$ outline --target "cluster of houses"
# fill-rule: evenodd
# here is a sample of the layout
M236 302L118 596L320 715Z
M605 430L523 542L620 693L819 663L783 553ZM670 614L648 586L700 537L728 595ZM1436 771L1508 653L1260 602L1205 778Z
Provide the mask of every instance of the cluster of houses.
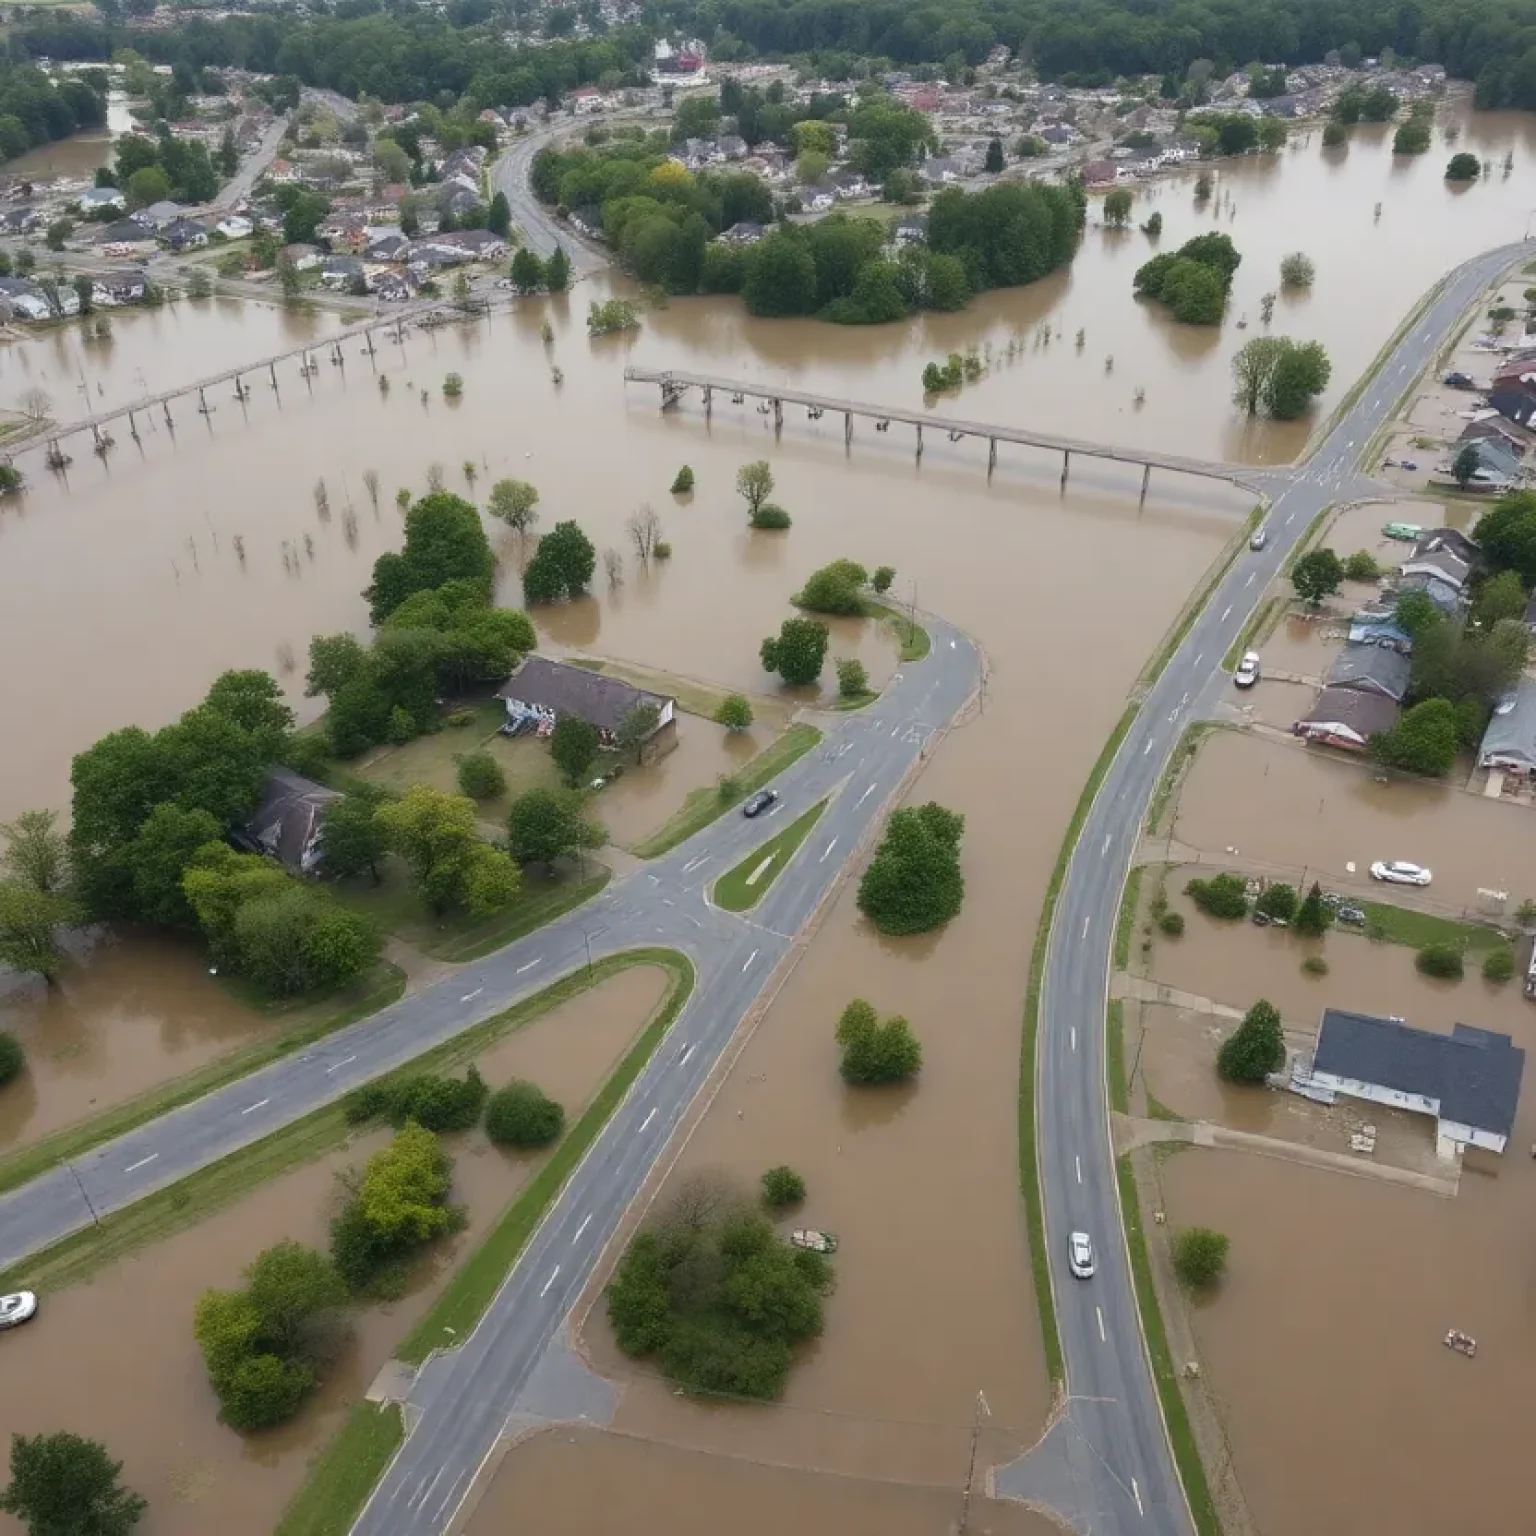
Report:
M1446 617L1461 619L1469 603L1469 581L1479 556L1476 543L1458 530L1443 527L1421 537L1378 601L1357 610L1349 620L1346 642L1332 663L1310 711L1293 725L1293 733L1307 740L1352 751L1365 751L1372 736L1391 729L1397 722L1410 684L1412 637L1395 622L1396 598L1411 590L1422 591Z
M1443 459L1431 473L1431 483L1450 484L1455 478L1452 466L1469 444L1477 456L1477 466L1464 487L1469 490L1499 493L1524 486L1531 476L1526 460L1536 437L1536 336L1526 332L1514 347L1500 347L1506 354L1477 403L1459 414L1467 422ZM1474 388L1472 381L1464 374L1452 373L1445 381L1455 387Z

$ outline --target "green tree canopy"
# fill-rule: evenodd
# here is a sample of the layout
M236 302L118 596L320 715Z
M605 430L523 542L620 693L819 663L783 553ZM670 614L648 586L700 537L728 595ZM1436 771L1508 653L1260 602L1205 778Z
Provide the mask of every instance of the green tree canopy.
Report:
M1215 1283L1225 1271L1230 1241L1225 1235L1206 1228L1195 1227L1181 1230L1174 1239L1173 1258L1175 1272L1186 1285L1196 1289L1205 1288Z
M843 615L858 615L864 610L864 588L869 584L869 574L863 566L850 559L839 559L813 572L795 598L797 605L810 612Z
M417 784L397 800L381 806L376 814L392 850L409 865L418 895L434 914L460 909L472 917L485 917L509 904L520 889L520 874L510 856L481 841L477 833L475 804L465 796L447 794L428 785Z
M406 514L404 546L400 552L383 554L375 563L372 583L363 595L369 601L372 623L379 625L412 593L442 587L447 582L463 579L481 584L488 599L494 572L494 558L475 507L450 493L437 491L418 500Z
M127 1536L138 1525L147 1503L120 1483L122 1464L113 1460L101 1443L66 1432L28 1437L18 1434L12 1437L9 1484L0 1495L0 1509L18 1518L30 1536Z
M906 1081L920 1071L922 1056L921 1046L904 1018L895 1016L882 1023L872 1005L857 998L845 1008L836 1027L835 1038L841 1050L839 1070L845 1081L851 1084L870 1085Z
M1328 596L1338 591L1343 581L1343 566L1336 553L1327 547L1311 550L1297 558L1292 567L1291 579L1297 595L1313 606L1317 606Z
M590 584L596 561L596 552L591 542L574 521L567 520L556 524L552 530L540 538L535 554L523 573L524 600L531 604L547 603L581 596Z
M1386 766L1407 772L1436 777L1445 775L1454 764L1459 748L1458 721L1453 703L1443 698L1429 698L1409 708L1389 730L1370 737L1369 750L1374 760Z
M576 786L582 782L596 757L600 746L600 738L596 727L574 715L567 714L558 718L550 737L550 750L552 759L560 770L568 786Z
M1235 1031L1222 1042L1216 1059L1219 1076L1231 1082L1261 1083L1268 1074L1281 1070L1285 1060L1285 1046L1280 1014L1267 1000L1259 1000L1248 1011Z
M894 935L924 932L947 922L959 912L964 896L964 881L958 856L965 818L931 801L921 807L906 807L891 813L884 837L860 881L857 905L882 933Z
M508 817L508 846L512 856L520 865L538 864L549 867L562 857L574 855L582 850L600 847L606 842L606 834L601 824L584 816L584 798L578 792L534 788L513 800Z
M814 684L821 672L829 641L829 630L817 620L793 618L784 621L778 636L764 639L760 648L760 657L765 670L778 673L785 683L795 686Z
M564 1110L532 1082L514 1081L491 1095L486 1112L486 1134L499 1145L525 1148L545 1146L558 1139L564 1129Z

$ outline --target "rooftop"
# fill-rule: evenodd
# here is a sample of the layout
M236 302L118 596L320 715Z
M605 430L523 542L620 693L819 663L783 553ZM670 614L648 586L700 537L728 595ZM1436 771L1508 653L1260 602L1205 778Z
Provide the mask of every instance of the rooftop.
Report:
M1419 1029L1395 1020L1328 1008L1323 1015L1314 1056L1313 1070L1439 1101L1439 1118L1506 1137L1513 1126L1523 1071L1524 1051L1512 1044L1509 1036L1458 1023L1449 1036Z
M669 700L605 674L533 654L526 658L516 673L498 691L498 697L551 709L556 715L573 714L601 730L614 731L632 709L645 703L663 707Z

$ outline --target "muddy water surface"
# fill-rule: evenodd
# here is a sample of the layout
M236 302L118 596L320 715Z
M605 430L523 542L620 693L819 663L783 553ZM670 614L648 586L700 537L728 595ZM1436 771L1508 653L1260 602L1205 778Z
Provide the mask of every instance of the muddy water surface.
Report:
M1351 1536L1364 1530L1420 1535L1451 1530L1485 1536L1526 1528L1536 1483L1525 1430L1536 1410L1536 1384L1529 1369L1536 1338L1530 1299L1536 1248L1527 1218L1536 1189L1534 1164L1518 1152L1536 1127L1536 1096L1527 1084L1511 1151L1492 1178L1467 1172L1455 1200L1241 1154L1190 1151L1165 1162L1161 1174L1171 1226L1210 1225L1232 1238L1228 1272L1215 1299L1194 1309L1193 1321L1207 1384L1222 1407L1236 1476L1264 1536ZM1453 1326L1478 1338L1475 1361L1451 1352L1440 1341Z
M0 1434L66 1429L103 1440L124 1463L124 1480L150 1501L144 1536L203 1536L215 1526L229 1536L267 1536L303 1476L307 1460L335 1429L450 1272L540 1163L539 1159L501 1153L476 1132L449 1140L455 1156L455 1198L467 1206L470 1224L420 1265L409 1293L396 1303L359 1309L352 1317L352 1335L315 1399L295 1422L270 1433L246 1438L222 1427L190 1329L193 1306L205 1288L230 1286L260 1250L286 1237L324 1248L340 1170L359 1164L389 1137L377 1131L258 1190L198 1225L111 1267L88 1283L44 1299L37 1321L5 1339L6 1381L27 1383L27 1390L0 1393ZM596 1090L665 993L666 973L646 966L622 973L531 1024L485 1053L479 1064L493 1085L513 1076L533 1078L574 1113ZM0 1533L20 1532L17 1523L0 1514Z
M754 1460L726 1458L589 1431L559 1430L538 1435L511 1450L467 1526L467 1536L498 1536L527 1524L529 1510L536 1510L539 1536L582 1536L612 1528L615 1510L625 1510L624 1527L635 1532L668 1532L672 1536L716 1536L726 1528L740 1536L781 1536L790 1529L812 1536L936 1536L958 1529L962 1500L955 1490L904 1486L783 1469ZM1058 1527L1018 1506L977 1497L970 1504L968 1530L978 1536L1047 1536Z
M237 1002L215 983L195 947L159 933L114 935L104 930L81 942L77 962L67 966L54 989L10 973L0 977L0 1028L17 1036L27 1055L27 1073L0 1092L0 1150L35 1139L281 1029L282 1025Z

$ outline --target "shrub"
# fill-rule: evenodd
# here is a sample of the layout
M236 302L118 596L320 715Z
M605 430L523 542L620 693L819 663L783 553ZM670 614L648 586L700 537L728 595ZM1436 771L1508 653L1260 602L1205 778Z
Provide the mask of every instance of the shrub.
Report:
M671 493L675 495L685 494L694 490L695 477L691 467L685 464L678 472L671 486Z
M757 529L774 530L787 530L791 525L791 519L787 511L776 505L769 503L762 506L749 519L749 525Z
M737 777L730 775L721 775L717 780L716 790L718 800L723 803L728 804L742 796L743 791L741 783Z
M1185 930L1185 921L1183 915L1175 911L1164 911L1157 919L1158 926L1164 934L1173 937L1182 936Z
M1383 572L1382 568L1368 551L1360 550L1351 554L1344 559L1342 568L1345 579L1360 582L1370 582L1379 580Z
M852 658L840 658L835 663L840 698L849 699L862 698L870 692L867 671L862 662Z
M414 739L418 733L416 724L412 716L404 707L397 705L390 710L386 731L386 739L393 745L403 745Z
M564 1129L564 1111L560 1104L549 1098L534 1083L514 1080L492 1095L486 1113L486 1131L491 1140L500 1145L524 1148L544 1146L558 1139Z
M1298 897L1295 888L1283 882L1274 882L1265 887L1254 903L1254 910L1277 922L1290 923L1295 916L1298 908Z
M1453 944L1443 943L1433 943L1425 946L1418 951L1415 963L1418 970L1424 975L1444 979L1460 979L1464 973L1464 960L1461 950Z
M1281 284L1286 287L1310 287L1315 279L1315 265L1303 252L1294 252L1282 258L1280 265Z
M486 1103L488 1088L477 1069L472 1065L463 1080L430 1073L409 1073L362 1086L348 1094L342 1102L347 1123L357 1125L382 1119L398 1129L411 1121L432 1132L462 1131L476 1124Z
M1484 979L1492 983L1501 984L1508 982L1514 976L1515 964L1513 952L1506 946L1501 946L1490 951L1483 963L1482 972Z
M797 605L810 612L846 615L857 615L863 612L864 604L863 590L869 580L869 574L863 566L849 559L837 559L812 573L794 599Z
M872 1004L857 998L846 1007L836 1027L835 1039L843 1051L839 1070L845 1081L852 1084L872 1085L904 1081L915 1075L921 1068L922 1051L906 1020L896 1015L881 1025Z
M1179 1279L1192 1288L1207 1287L1219 1279L1225 1270L1230 1240L1223 1234L1203 1227L1191 1227L1178 1232L1173 1245L1173 1264Z
M764 1172L761 1178L764 1203L774 1209L779 1209L798 1203L804 1199L806 1192L806 1185L802 1176L788 1166L779 1165Z
M1301 963L1301 970L1306 974L1314 976L1326 976L1330 969L1325 958L1320 955L1309 955Z
M1245 880L1235 874L1225 873L1206 879L1191 879L1186 886L1186 893L1200 910L1213 917L1229 920L1238 920L1246 915L1248 907Z
M464 708L451 711L444 718L447 725L456 729L466 728L474 724L476 718L475 713L472 709Z
M456 776L460 791L476 800L488 800L506 792L507 782L502 767L488 751L481 750L458 756Z
M461 375L455 372L450 372L445 377L442 388L445 397L456 398L462 395L463 389L463 381Z
M1285 1047L1279 1012L1268 1001L1261 999L1251 1007L1235 1031L1223 1041L1217 1056L1217 1074L1228 1082L1259 1083L1269 1074L1278 1071L1285 1062Z
M653 546L653 555L659 560L666 560L671 558L673 553L673 547L670 542L663 540L657 540Z
M1296 931L1304 936L1321 937L1333 923L1335 918L1335 909L1324 903L1319 882L1315 881L1297 911L1294 921Z
M887 565L883 565L876 568L871 578L871 585L876 594L883 594L887 592L893 583L896 573L895 568Z
M742 694L732 694L723 699L714 716L715 722L734 732L747 730L752 725L754 717L751 702Z
M25 1055L22 1047L14 1035L7 1032L0 1032L0 1086L10 1083L22 1073L25 1068Z

